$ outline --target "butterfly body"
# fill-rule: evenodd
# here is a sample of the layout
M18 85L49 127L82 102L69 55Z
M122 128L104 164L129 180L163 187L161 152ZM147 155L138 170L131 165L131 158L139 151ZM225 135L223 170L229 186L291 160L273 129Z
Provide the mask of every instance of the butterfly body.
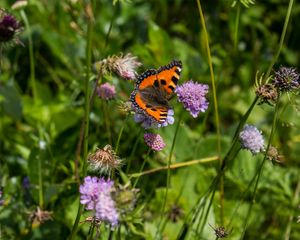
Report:
M139 112L143 112L148 116L153 118L156 122L162 123L167 120L168 112L170 108L168 102L173 92L177 85L178 81L180 77L180 73L182 69L182 65L181 61L172 61L171 63L165 66L161 67L157 70L152 69L148 70L139 76L136 83L135 89L131 95L130 99L134 106Z

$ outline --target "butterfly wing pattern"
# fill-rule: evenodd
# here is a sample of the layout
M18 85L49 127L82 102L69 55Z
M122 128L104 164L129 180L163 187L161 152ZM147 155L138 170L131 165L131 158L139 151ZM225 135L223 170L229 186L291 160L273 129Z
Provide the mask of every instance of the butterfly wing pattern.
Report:
M152 69L148 70L139 76L136 83L135 89L131 95L130 99L133 105L137 111L143 113L152 118L159 123L165 122L170 108L168 104L168 101L176 86L180 77L180 74L182 69L182 65L181 61L177 61L173 60L170 64L161 67L157 70Z

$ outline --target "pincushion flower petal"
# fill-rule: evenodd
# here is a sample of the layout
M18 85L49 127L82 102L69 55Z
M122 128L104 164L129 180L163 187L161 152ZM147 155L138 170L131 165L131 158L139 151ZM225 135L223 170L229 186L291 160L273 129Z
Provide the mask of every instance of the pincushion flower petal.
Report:
M98 219L114 226L118 223L119 216L115 207L115 203L111 196L111 194L114 183L112 180L105 180L104 178L100 178L87 176L84 180L84 183L80 187L80 194L81 192L80 200L81 204L86 205L86 210L93 210L95 213L95 217Z
M280 67L279 70L275 71L274 84L280 91L286 92L298 89L300 88L300 79L299 77L300 75L295 68L289 67Z
M252 152L252 154L256 154L260 152L264 151L264 140L261 131L258 130L255 126L249 125L245 125L242 131L240 132L239 137L241 144L242 148L246 149Z
M106 100L110 100L114 98L116 94L115 86L108 83L106 83L99 85L97 88L97 93L100 98Z
M155 151L161 151L166 145L163 139L159 134L149 133L145 133L144 136L145 143L146 143L148 147Z
M175 91L176 95L177 93L178 101L182 103L185 109L189 111L192 116L192 117L196 118L200 112L204 112L207 110L209 103L206 98L206 94L208 93L209 86L205 84L201 84L190 80L190 81L183 83L183 84L176 87Z

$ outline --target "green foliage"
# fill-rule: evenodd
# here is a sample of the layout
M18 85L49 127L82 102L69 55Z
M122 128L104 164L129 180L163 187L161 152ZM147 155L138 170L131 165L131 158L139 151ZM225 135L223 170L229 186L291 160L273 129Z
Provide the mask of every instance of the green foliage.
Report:
M111 71L101 76L99 83L108 82L116 87L117 97L110 101L101 100L96 93L89 112L88 153L92 152L110 143L122 160L122 165L111 173L116 188L139 189L139 194L134 191L133 207L120 210L120 225L113 231L103 224L91 231L88 212L84 211L80 219L76 239L85 239L89 236L99 234L99 239L216 239L214 228L224 226L229 234L228 239L300 239L300 224L295 221L299 215L300 169L299 159L300 149L299 94L291 93L281 96L278 106L278 118L271 144L279 150L280 164L264 161L264 154L253 155L249 152L235 148L230 152L235 132L241 120L245 119L263 131L266 148L270 136L276 107L264 104L255 106L251 111L249 117L244 115L255 98L255 74L266 72L278 48L289 1L201 1L207 27L216 83L221 132L220 137L216 132L214 105L204 32L201 25L196 1L150 1L116 0L92 1L92 5L87 7L88 1L30 1L23 9L29 21L33 43L34 71L34 86L30 65L28 32L23 22L24 31L17 37L22 44L0 45L0 191L0 239L66 239L70 236L77 214L80 196L78 189L83 177L82 169L84 161L79 144L85 111L85 94L87 31L87 20L92 16L92 63L100 61L112 55L131 53L144 64L137 70L139 74L150 68L159 68L174 59L181 60L183 67L179 84L191 79L209 85L209 109L197 118L192 118L175 97L169 100L175 111L175 124L151 131L161 134L167 146L160 152L149 151L143 140L144 129L134 121L132 115L121 111L120 107L129 97L134 88L134 82L122 79ZM274 72L280 66L300 67L299 30L300 3L294 2L292 13L282 51L273 68ZM218 179L220 172L218 161L203 162L206 158L219 156L229 159L224 175L224 197ZM38 207L51 213L51 220L35 223L32 217ZM21 20L20 9L10 9L12 1L6 0L2 3L4 8ZM91 94L100 69L94 69L88 82ZM140 176L135 187L136 176L132 175L150 169L155 171ZM167 184L167 167L170 158L171 167L170 185ZM177 133L176 127L181 112L182 116ZM217 146L219 137L221 149L219 153ZM23 182L29 178L29 187ZM175 131L177 136L173 147ZM187 164L198 160L197 164ZM32 93L36 88L37 96ZM91 16L88 7L93 11Z

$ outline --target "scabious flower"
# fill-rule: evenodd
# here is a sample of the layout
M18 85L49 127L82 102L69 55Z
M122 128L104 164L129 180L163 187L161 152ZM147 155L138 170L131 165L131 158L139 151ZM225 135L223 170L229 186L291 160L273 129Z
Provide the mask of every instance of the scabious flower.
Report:
M205 84L196 83L191 80L187 82L186 82L181 85L176 87L175 91L176 95L177 93L178 101L183 103L184 108L189 111L191 115L195 118L198 116L199 112L205 112L207 109L209 104L206 98L206 94L208 93L209 86Z
M0 10L0 43L5 43L10 42L10 41L15 39L16 35L20 32L21 28L21 24L16 19L14 16L6 12L5 10L1 9Z
M134 117L134 121L138 123L141 123L142 127L146 129L155 128L165 127L174 123L174 113L173 109L169 109L167 115L167 117L165 121L161 123L157 122L156 120L149 116L144 113L143 113L136 109L132 109L135 111Z
M115 86L108 83L104 83L97 87L97 93L100 98L106 100L110 100L114 98L116 94Z
M133 54L129 53L124 56L123 54L110 56L105 59L101 61L99 61L94 64L94 68L101 71L102 74L106 74L109 72L113 72L120 76L121 78L128 79L126 80L132 79L132 80L136 78L136 70L139 66L143 65L137 60L137 57L132 55Z
M264 150L264 140L261 131L258 130L255 126L249 125L245 125L242 131L240 132L239 137L241 144L242 148L246 149L252 152L252 154L256 154Z
M147 146L151 148L152 150L157 151L161 151L166 145L163 139L159 134L149 133L145 133L144 135L144 139Z
M274 84L279 90L283 92L287 92L298 89L300 88L300 81L299 76L300 76L296 69L291 67L280 67L279 70L275 71Z
M96 152L90 155L89 154L88 160L91 169L95 171L98 171L103 173L107 173L114 169L118 168L120 166L121 162L120 158L115 153L110 145L107 145L102 149L97 148Z
M117 225L119 216L115 207L115 203L111 196L112 189L114 184L114 182L110 180L105 180L104 178L100 178L88 176L84 178L84 183L81 185L79 190L81 195L80 200L81 204L84 204L86 209L95 211L95 217L100 220L110 224L113 226Z

